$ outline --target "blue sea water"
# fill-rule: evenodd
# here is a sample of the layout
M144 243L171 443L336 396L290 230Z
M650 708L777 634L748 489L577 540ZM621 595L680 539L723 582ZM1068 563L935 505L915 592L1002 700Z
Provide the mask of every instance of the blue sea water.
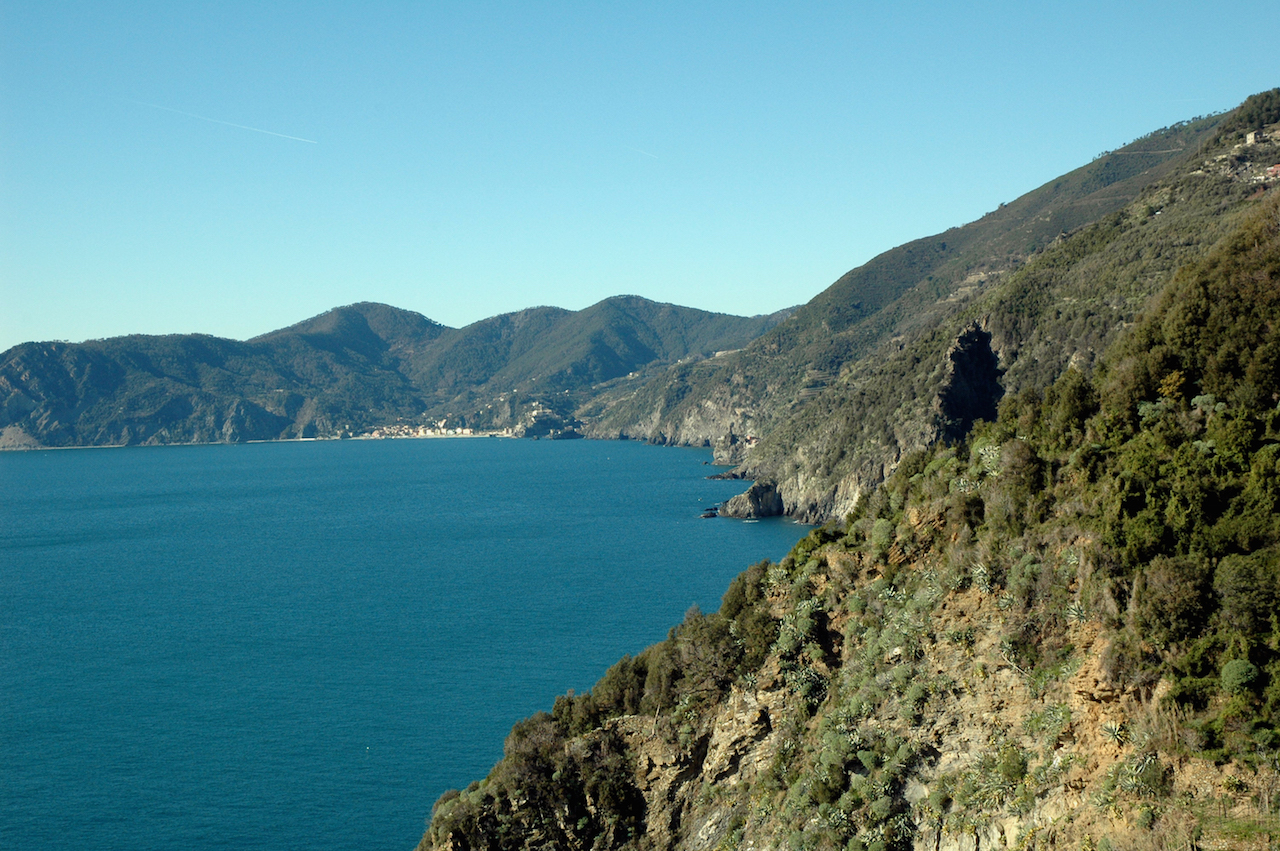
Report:
M474 439L373 441L0 453L0 849L300 848L409 850L418 841L435 797L487 774L511 725L570 689L585 690L618 658L660 640L692 603L712 612L731 577L756 560L782 557L807 528L784 521L701 520L700 510L741 490L742 482L707 481L709 453L618 442Z

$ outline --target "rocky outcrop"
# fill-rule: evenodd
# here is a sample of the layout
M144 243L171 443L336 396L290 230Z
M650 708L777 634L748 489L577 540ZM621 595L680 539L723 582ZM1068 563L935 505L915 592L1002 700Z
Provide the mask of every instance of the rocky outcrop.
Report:
M271 413L260 406L239 399L226 410L219 433L222 442L232 443L253 440L265 440L276 439L290 424L288 419Z
M783 707L769 703L779 696L734 689L719 712L685 745L656 733L650 719L632 715L610 722L613 728L622 734L635 761L635 786L645 800L646 847L712 849L722 846L732 829L738 803L726 798L708 807L704 794L710 783L727 793L756 781L775 758L777 739L771 721Z
M747 491L728 500L721 512L722 516L747 519L780 516L785 513L785 506L774 482L756 481Z
M959 335L946 353L947 375L944 383L937 396L937 410L941 420L941 436L947 440L960 440L967 434L976 420L994 421L997 411L997 404L1004 393L1000 380L1003 374L998 359L991 346L992 335L974 322Z

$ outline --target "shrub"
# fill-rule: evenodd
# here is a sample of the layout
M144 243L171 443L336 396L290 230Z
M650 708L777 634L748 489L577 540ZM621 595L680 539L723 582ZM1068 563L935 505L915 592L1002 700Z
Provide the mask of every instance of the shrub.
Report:
M1221 561L1214 575L1213 587L1220 599L1221 617L1228 627L1246 634L1255 632L1268 623L1271 615L1280 601L1280 569L1274 549L1245 556L1230 556Z
M871 532L870 539L875 551L878 556L883 556L888 550L893 540L894 526L890 521L884 518L879 518L874 522Z
M1223 667L1221 673L1221 682L1223 691L1232 694L1240 694L1250 690L1258 678L1260 673L1258 667L1247 660L1238 659L1227 662Z
M764 607L750 609L745 612L734 622L737 639L741 642L743 655L740 668L746 672L758 670L763 663L770 647L778 636L778 621L773 618Z
M1156 558L1141 575L1134 603L1135 624L1139 633L1158 646L1164 646L1177 641L1184 641L1197 635L1204 626L1207 615L1205 604L1212 574L1208 566L1200 559L1189 556Z

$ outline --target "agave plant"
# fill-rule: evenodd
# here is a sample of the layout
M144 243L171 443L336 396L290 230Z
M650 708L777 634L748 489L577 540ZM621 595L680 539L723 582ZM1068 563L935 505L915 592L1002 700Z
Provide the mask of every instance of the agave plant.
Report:
M977 562L972 569L972 576L974 584L985 594L991 593L992 587L990 580L990 573L986 565L981 562Z
M1127 732L1122 724L1113 721L1109 721L1102 724L1100 730L1104 737L1115 744L1120 745L1124 743L1128 737Z

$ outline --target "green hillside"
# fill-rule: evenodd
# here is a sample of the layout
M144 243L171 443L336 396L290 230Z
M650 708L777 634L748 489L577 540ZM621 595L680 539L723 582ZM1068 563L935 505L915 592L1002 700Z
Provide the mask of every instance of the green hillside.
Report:
M691 610L664 642L618 661L589 693L559 697L552 709L515 725L488 777L438 800L420 848L772 848L895 851L934 849L1248 849L1272 847L1280 825L1280 286L1279 145L1241 145L1231 117L1198 154L1123 209L1067 237L933 329L923 329L836 383L868 423L828 443L852 442L899 427L870 419L920 399L938 428L931 441L903 454L851 512L813 531L780 562L754 565L732 582L716 614ZM813 472L822 459L807 454L834 420L818 414L805 430L794 420L794 462ZM1266 116L1280 101L1277 89L1245 103Z
M941 440L961 437L976 418L990 418L1001 393L1049 385L1070 364L1086 370L1180 265L1197 257L1229 230L1267 183L1280 148L1274 139L1244 146L1244 133L1269 115L1274 94L1264 92L1232 114L1186 123L1151 134L967 226L893 250L851 273L741 352L724 358L673 367L644 386L616 393L590 432L600 436L628 435L662 442L712 444L720 460L740 465L733 474L774 484L787 514L817 522L847 513L907 455ZM1015 248L1026 237L1040 246L1027 257ZM1080 225L1088 207L1110 211ZM1152 158L1164 158L1156 165L1138 168ZM1070 235L1059 232L1070 221Z
M1001 372L991 385L997 394L1049 386L1070 364L1086 370L1182 264L1200 256L1251 209L1267 168L1280 153L1280 146L1269 143L1238 151L1220 140L1199 151L1179 169L1149 184L1132 203L1048 247L1020 267L965 299L943 302L933 314L933 324L904 328L865 358L848 364L839 376L761 442L744 466L745 474L779 481L792 512L817 518L848 510L904 456L941 438L962 436L972 422L948 409L956 372L973 353L959 352L954 344L969 328L977 333Z
M432 389L438 400L433 412L465 414L468 420L487 426L484 405L517 391L567 416L595 397L598 386L655 364L665 364L685 358L701 359L723 349L739 348L773 326L787 313L745 318L656 303L633 296L612 297L576 313L556 308L535 308L487 319L446 335L437 346L412 359L405 369L418 386Z

